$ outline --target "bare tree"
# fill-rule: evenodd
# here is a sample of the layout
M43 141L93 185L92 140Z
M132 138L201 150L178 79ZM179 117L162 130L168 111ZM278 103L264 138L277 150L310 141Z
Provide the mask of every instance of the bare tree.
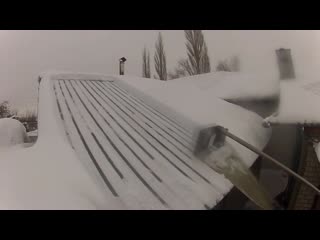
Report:
M208 51L206 43L204 41L204 48L203 55L200 61L201 73L209 73L211 71L210 60L208 53Z
M187 75L186 70L181 68L182 67L178 67L176 68L175 68L173 72L168 73L168 79L175 79L183 77L188 76L188 73Z
M187 41L186 43L187 51L189 66L191 67L192 71L192 75L200 74L210 72L210 59L209 59L207 46L205 42L203 34L201 30L185 30L185 36Z
M9 102L7 101L3 101L5 102L0 103L0 118L5 118L9 116L10 114L10 109Z
M147 52L147 74L148 72L147 77L150 78L151 78L151 74L150 61L150 54L148 50Z
M240 70L240 61L238 57L239 56L233 56L230 60L230 67L233 72L239 72Z
M236 72L240 71L240 61L238 57L236 56L234 56L228 61L229 60L225 60L219 61L217 67L216 66L216 71L223 71L232 72Z
M149 78L151 77L150 62L150 56L149 51L145 48L147 47L144 47L142 57L142 76L145 78Z
M179 60L178 65L174 71L174 73L171 73L170 76L171 79L192 75L207 73L211 71L210 60L208 53L208 49L203 34L201 30L185 30L186 43L187 53L188 58Z
M167 74L166 61L166 57L164 49L163 39L161 33L159 33L157 41L155 47L156 49L154 57L155 67L156 72L158 76L159 77L155 76L155 78L159 78L161 80L167 80Z
M18 118L21 122L36 122L37 120L37 114L36 112L32 110L29 110L27 111L23 114L19 115Z
M170 79L174 79L187 76L194 75L193 72L192 68L188 60L189 59L181 59L178 61L178 65L174 70L174 72L169 74Z
M226 60L221 60L223 61L219 61L216 68L216 71L221 71L230 72L232 71L229 64Z

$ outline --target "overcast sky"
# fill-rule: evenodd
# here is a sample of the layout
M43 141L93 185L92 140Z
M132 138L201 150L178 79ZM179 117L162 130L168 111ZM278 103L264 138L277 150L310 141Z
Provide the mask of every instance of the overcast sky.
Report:
M143 46L148 47L153 58L155 40L159 31L66 31L0 31L0 101L8 99L14 108L26 108L36 104L37 96L37 78L39 73L49 70L55 70L89 72L96 72L108 74L118 74L118 59L123 56L127 58L125 74L130 75L141 76L141 55ZM275 55L275 49L282 47L291 48L296 72L298 76L309 73L315 74L320 73L320 31L232 31L203 31L207 42L212 68L216 65L216 61L238 55L240 59L241 70L245 72L252 72L269 76L271 78L278 77L278 72ZM186 56L185 41L183 31L162 31L167 57L168 71L172 70L179 59Z

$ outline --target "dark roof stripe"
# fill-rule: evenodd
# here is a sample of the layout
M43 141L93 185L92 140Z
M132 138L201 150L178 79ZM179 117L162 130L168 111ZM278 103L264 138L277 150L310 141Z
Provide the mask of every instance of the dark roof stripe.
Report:
M96 111L98 114L104 121L114 133L120 140L130 151L143 165L143 166L151 172L158 181L162 182L161 178L155 173L150 168L141 158L124 140L113 128L111 123L109 123L107 119L103 116L89 98L84 92L81 88L79 88L90 104ZM73 80L70 85L72 86L75 91L73 84L75 84L75 82ZM79 95L78 94L79 99L81 99ZM126 133L129 135L130 135L127 131ZM136 140L135 143L137 143Z
M137 110L138 106L133 106L129 101L128 97L126 97L127 99L120 97L117 93L115 98L119 100L119 98L124 101L124 106L128 109L132 108L133 109L134 109L133 115L134 113L138 117L145 122L145 124L151 128L155 131L162 137L166 139L169 143L176 147L179 151L185 155L190 158L192 158L192 150L191 148L193 144L191 139L190 137L188 141L184 140L185 141L184 143L168 132L169 128L165 125L160 123L156 123L157 119L153 119L152 115L154 116L154 114L148 116L151 116L149 117L147 116L142 109L138 109ZM112 91L112 90L113 89L109 88L108 89ZM113 94L114 92L110 93Z
M119 149L115 144L109 137L101 126L88 108L79 95L75 89L73 89L75 94L78 98L82 104L82 105L86 110L87 112L106 138L107 138L108 141L121 158L128 166L137 177L145 186L162 204L167 205L168 205L164 199L159 195L139 173L133 166L130 162ZM73 98L68 86L66 85L65 85L71 97L72 98ZM97 142L100 147L102 145ZM118 172L117 168L114 169ZM65 84L65 80L61 80L64 82ZM97 138L95 137L94 137L95 139Z
M60 83L59 81L60 90L62 94L64 102L66 105L70 115L73 123L82 142L84 146L84 147L89 155L89 156L96 168L102 178L104 182L108 188L116 198L118 195L114 188L106 176L97 162L91 151L78 126L72 114L71 110L67 101L66 100L65 95L61 87Z
M131 95L130 96L131 100L132 99L142 106L147 109L160 118L172 126L177 130L183 133L186 137L190 137L191 135L191 133L186 129L181 126L176 122L162 113L160 112L156 109L144 103L144 102L137 98ZM113 82L109 82L125 94L128 94L128 92L122 88L121 88L116 84Z
M171 149L171 145L164 141L161 141L157 135L157 134L152 133L152 130L140 125L142 124L137 120L134 121L139 124L142 128L144 132L145 132L161 145L164 148L174 156L184 165L191 170L202 179L208 183L209 184L211 184L211 182L204 176L186 162L186 160L179 156L178 155L175 151ZM132 118L136 117L133 114ZM113 97L112 96L111 93L109 96ZM93 83L94 85L97 83ZM106 96L104 93L103 94ZM115 100L116 102L116 99Z
M102 91L94 86L89 86L91 89L93 91L107 104L111 107L113 105L117 107L115 108L112 107L112 109L120 115L124 121L123 113L126 117L130 119L136 124L143 130L143 128L140 124L139 122L132 118L132 116L122 109L120 105L118 104L112 99ZM181 173L188 178L192 180L192 178L184 171L174 163L170 159L166 154L161 151L150 142L150 140L142 135L142 132L137 131L136 128L129 123L127 122L139 135L143 137L145 141L146 141L163 157L170 163ZM100 93L96 92L99 91ZM121 113L119 111L120 109Z
M185 148L189 150L190 150L191 140L191 138L184 138L177 133L172 129L165 125L159 121L158 120L159 123L156 122L156 119L154 119L155 114L150 114L150 112L145 110L139 106L134 102L130 101L128 94L124 96L117 91L117 89L112 84L104 83L103 86L106 87L119 98L123 100L128 109L132 108L133 110L134 108L135 112L140 114L146 119L156 126L172 138L179 143ZM175 136L167 130L172 130L170 131L178 136ZM181 139L179 141L178 137L179 138Z

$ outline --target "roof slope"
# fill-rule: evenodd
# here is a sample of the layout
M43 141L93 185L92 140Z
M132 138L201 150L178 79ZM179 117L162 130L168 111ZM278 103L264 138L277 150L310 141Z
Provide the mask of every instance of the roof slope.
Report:
M112 81L84 80L61 79L54 81L53 86L61 118L64 122L67 134L73 147L83 161L95 168L109 193L120 200L130 209L204 209L213 207L216 203L231 186L226 180L221 182L222 177L204 163L193 159L192 150L192 134L172 120L128 93Z
M318 104L320 100L320 81L318 80L310 79L302 81L296 80L282 81L281 85L280 104L277 113L265 119L265 122L269 124L293 124L316 125L320 125L320 114Z
M1 199L6 205L0 208L45 209L166 209L209 209L216 205L233 186L230 182L212 169L205 163L192 156L193 136L198 127L215 123L222 124L234 133L260 148L264 147L270 135L270 130L261 127L261 118L249 111L209 95L202 97L200 92L185 88L181 98L177 100L176 95L181 93L174 88L170 91L166 88L154 90L154 95L129 86L121 78L91 74L51 74L44 75L40 85L39 98L39 132L38 140L34 147L6 156L0 162L0 189L7 195ZM233 141L236 151L246 162L250 166L257 156ZM212 109L203 108L204 103L209 103ZM23 171L17 170L17 166L23 166ZM192 96L197 96L196 100L192 102ZM24 156L29 161L22 161Z
M121 76L120 78L129 84L131 84L143 91L150 92L156 89L166 88L167 86L174 89L180 88L182 87L197 90L202 92L202 95L213 96L226 100L241 101L253 101L274 99L279 96L280 87L279 80L275 78L274 79L255 74L235 72L213 72L209 73L185 77L167 81L161 81L150 79L141 78L129 76Z

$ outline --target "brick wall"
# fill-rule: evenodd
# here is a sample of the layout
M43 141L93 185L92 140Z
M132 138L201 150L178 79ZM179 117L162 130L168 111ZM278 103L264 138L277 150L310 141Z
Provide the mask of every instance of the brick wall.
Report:
M313 143L309 140L312 138L316 138L320 137L320 133L319 128L312 128L308 127L310 128L305 128L305 134L303 144L303 152L301 156L299 169L298 172L302 176L316 186L320 186L320 163L313 147ZM293 193L289 207L289 209L300 210L310 210L314 205L316 195L315 191L306 185L296 181Z

